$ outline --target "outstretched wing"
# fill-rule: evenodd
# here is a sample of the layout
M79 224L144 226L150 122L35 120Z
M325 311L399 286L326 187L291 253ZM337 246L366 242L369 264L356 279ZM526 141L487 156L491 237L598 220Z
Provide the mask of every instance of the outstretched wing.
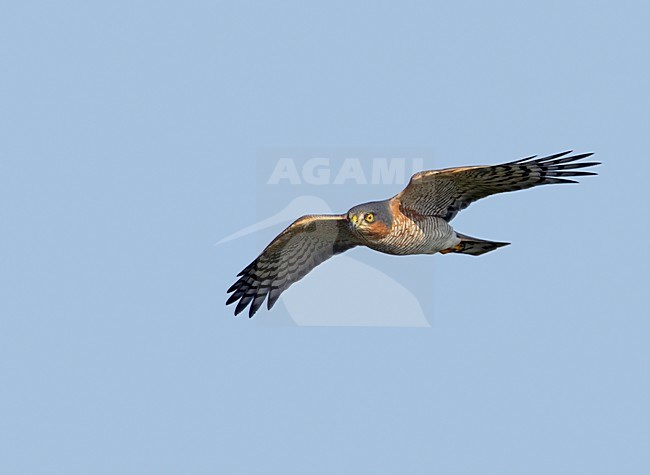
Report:
M301 217L288 227L274 239L254 261L238 274L239 279L227 291L231 294L226 303L228 305L238 301L235 311L236 316L250 304L249 317L253 316L268 296L267 306L270 310L281 294L291 285L302 278L315 267L334 255L341 253L360 244L349 229L346 215L312 215Z
M475 201L493 194L519 190L541 185L560 183L578 183L566 177L593 175L597 173L575 170L601 164L597 162L585 162L579 161L592 155L592 153L581 154L567 157L572 151L565 152L538 159L534 156L495 166L477 166L445 169L421 172L414 175L405 189L392 199L399 201L402 210L409 211L428 216L439 216L449 221L460 211Z

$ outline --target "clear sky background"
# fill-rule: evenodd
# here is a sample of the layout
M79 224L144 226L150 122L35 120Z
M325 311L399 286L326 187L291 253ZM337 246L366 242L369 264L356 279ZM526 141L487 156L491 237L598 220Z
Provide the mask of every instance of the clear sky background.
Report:
M0 19L0 472L8 474L229 473L650 474L650 324L648 306L648 174L650 170L649 14L648 2L44 2L5 2ZM410 271L431 281L431 292L418 298L435 300L430 329L273 326L284 310L236 319L222 303L236 274L280 228L215 247L214 242L258 220L255 179L258 151L276 147L430 148L441 167L496 162L570 149L597 152L601 173L577 186L551 187L495 197L472 206L453 222L462 232L514 243L484 257L442 256L401 259L360 251L354 256L396 279ZM331 188L323 187L323 198L337 210L400 190L349 187L333 201Z

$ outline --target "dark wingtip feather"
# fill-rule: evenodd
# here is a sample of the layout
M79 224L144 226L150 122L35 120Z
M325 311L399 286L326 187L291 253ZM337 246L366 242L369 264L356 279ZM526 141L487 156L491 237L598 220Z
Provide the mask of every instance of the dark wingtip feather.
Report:
M282 292L282 291L281 287L274 287L272 286L269 292L269 294L267 304L267 309L270 310L275 304L279 298Z
M232 304L240 298L240 296L236 294L231 294L233 295L230 295L226 302L226 305L230 305Z
M249 318L253 316L263 304L263 303L267 296L270 287L258 287L255 296L250 305Z
M251 301L252 299L253 301L254 294L248 293L248 292L242 296L237 305L235 311L235 315L239 314L241 312L248 306Z
M547 167L547 169L552 171L563 170L567 170L583 168L599 165L599 162L575 162L577 163L559 164L553 164Z
M548 156L535 160L535 162L542 164L551 161L555 160L560 159L565 156L570 154L574 151L572 150L568 150L570 151L566 151L558 153ZM568 160L569 158L573 159L573 157L568 157L563 160Z
M569 150L554 154L544 158L545 159L553 159L561 157L573 153L573 150Z
M576 184L580 183L578 181L564 178L547 178L544 184Z
M584 171L565 171L567 172L562 172L560 176L562 177L575 176L582 176L597 175L597 173L596 172Z
M572 157L575 160L580 160L591 156L594 155L595 152L586 152L588 153L584 153L576 155Z
M597 175L597 173L592 171L581 171L577 170L595 166L600 165L600 162L580 162L579 160L592 156L594 152L585 153L566 157L572 152L565 152L553 155L531 162L542 168L545 177L541 184L564 184L569 183L574 184L579 182L566 178L573 177Z
M537 156L538 155L533 155L531 156L526 157L507 163L510 164L517 164L531 160L535 159Z
M256 265L257 259L256 260L252 262L243 269L237 275L237 277L241 277L248 273Z

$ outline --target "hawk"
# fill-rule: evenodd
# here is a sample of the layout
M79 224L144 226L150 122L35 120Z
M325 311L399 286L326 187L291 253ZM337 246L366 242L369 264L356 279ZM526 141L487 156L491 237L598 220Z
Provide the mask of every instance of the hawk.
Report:
M594 172L577 170L601 164L582 161L593 153L571 155L572 150L541 158L533 156L499 165L461 167L419 172L412 176L406 188L390 199L356 205L343 215L309 215L299 218L278 235L257 258L238 274L238 279L228 290L227 306L236 302L235 316L250 305L249 318L254 315L266 299L269 311L285 290L327 259L357 246L364 246L379 252L394 255L456 253L478 256L509 244L476 238L456 232L449 223L457 214L473 202L490 195L550 184L578 183L566 177L596 175Z

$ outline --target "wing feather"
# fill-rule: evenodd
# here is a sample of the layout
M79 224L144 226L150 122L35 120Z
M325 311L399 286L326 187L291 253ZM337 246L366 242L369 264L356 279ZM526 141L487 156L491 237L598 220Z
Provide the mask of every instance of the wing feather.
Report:
M250 303L249 318L254 315L267 297L267 308L271 309L282 292L327 259L360 244L348 228L346 215L311 215L301 217L288 227L273 240L258 257L238 274L239 279L228 289L229 297L225 304L229 305L236 302L235 315L240 314Z
M429 216L438 216L450 221L460 211L476 200L495 194L525 189L541 185L567 183L578 183L566 177L594 175L597 173L586 171L577 171L577 169L599 165L599 162L578 162L592 155L591 153L568 156L573 152L567 151L542 158L528 157L500 165L462 167L420 172L414 175L405 189L392 199L399 200L401 210Z

